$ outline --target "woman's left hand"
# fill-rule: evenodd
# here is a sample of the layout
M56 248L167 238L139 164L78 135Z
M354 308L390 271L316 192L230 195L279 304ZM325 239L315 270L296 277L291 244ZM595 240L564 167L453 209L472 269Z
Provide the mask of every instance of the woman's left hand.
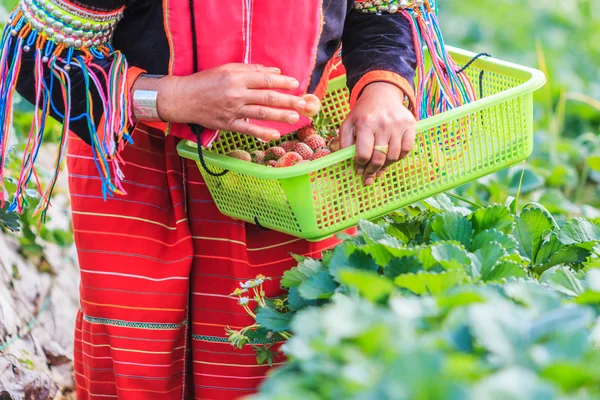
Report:
M407 156L414 145L416 132L416 121L414 116L404 105L404 92L393 84L382 82L375 82L366 86L340 129L340 142L343 149L356 143L355 169L358 175L362 175L364 184L368 186L373 184L375 178L381 176L388 166Z

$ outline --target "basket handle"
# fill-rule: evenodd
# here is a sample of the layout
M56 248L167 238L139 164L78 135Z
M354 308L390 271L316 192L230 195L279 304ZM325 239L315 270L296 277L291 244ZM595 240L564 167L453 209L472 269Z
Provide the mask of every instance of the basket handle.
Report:
M210 176L216 177L220 177L226 175L230 170L224 170L218 173L211 170L206 163L204 158L202 146L201 141L201 134L204 129L205 128L201 126L196 124L189 124L190 128L192 132L197 140L197 144L198 154L199 160L202 167Z
M455 73L460 74L462 73L467 69L478 59L482 57L492 57L492 55L488 53L484 52L483 52L476 55L460 69ZM482 70L479 75L479 79L480 99L484 98L483 97L483 81L485 72L486 71Z

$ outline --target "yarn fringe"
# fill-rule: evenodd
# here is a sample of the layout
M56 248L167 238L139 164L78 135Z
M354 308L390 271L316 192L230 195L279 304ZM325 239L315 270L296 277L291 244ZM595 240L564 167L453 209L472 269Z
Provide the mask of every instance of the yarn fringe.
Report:
M448 52L437 20L436 3L432 0L427 0L414 3L423 3L406 9L403 14L408 20L412 28L414 45L416 53L417 65L416 94L416 114L421 120L477 100L477 96L472 83L465 71L461 71ZM425 48L429 55L430 67L426 69L425 58Z
M44 221L65 155L70 123L75 120L86 119L91 137L91 144L93 155L102 183L103 198L117 194L125 194L122 184L123 174L121 170L119 153L127 143L133 143L128 131L132 124L132 118L127 91L127 77L128 65L124 56L109 45L86 49L76 50L50 40L43 34L35 30L25 19L18 7L10 17L0 42L0 204L3 208L6 201L10 201L9 211L22 212L27 205L26 189L34 178L40 197L40 201L33 213ZM23 56L25 52L32 52L34 56L35 110L28 139L22 156L20 173L13 199L5 198L6 168L13 117L13 99L21 67ZM37 173L35 164L43 141L48 118L51 110L64 119L53 172L48 183L43 188ZM72 87L69 71L78 67L83 75L87 95L86 102L87 113L77 116L71 115ZM100 94L103 124L95 125L93 97L91 88ZM62 94L64 114L58 111L52 99L54 85L59 85ZM101 59L111 59L111 66L108 73L94 62ZM49 70L50 78L44 79Z

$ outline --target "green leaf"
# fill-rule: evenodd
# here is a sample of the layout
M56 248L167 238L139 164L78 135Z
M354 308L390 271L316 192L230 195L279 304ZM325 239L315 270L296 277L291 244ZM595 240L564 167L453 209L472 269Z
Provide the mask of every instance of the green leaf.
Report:
M13 232L18 232L20 229L19 219L19 215L13 212L7 212L10 203L6 202L3 208L0 208L0 227L3 225L8 229ZM4 195L0 191L0 196Z
M565 247L560 241L556 232L552 232L549 236L544 239L537 254L535 258L535 264L543 264L549 260L554 254Z
M431 237L433 241L456 241L465 246L469 245L473 232L471 222L463 215L457 212L446 211L433 217L430 224L432 232Z
M506 252L500 243L496 242L492 242L483 248L478 250L474 254L479 260L481 265L480 272L482 276L489 276L493 268L498 262L502 258L508 254Z
M264 328L271 331L276 332L286 331L290 328L290 324L293 314L291 313L281 313L269 307L262 307L258 312L256 316L256 320L259 325Z
M364 248L360 248L355 244L348 241L337 246L334 250L328 264L328 268L332 276L339 282L339 276L341 271L347 269L358 269L372 271L378 271L379 267L374 258L369 254L365 253ZM365 246L382 253L389 254L384 245L377 245Z
M438 273L422 271L416 274L406 274L398 276L394 281L397 286L407 289L418 295L439 295L444 293L464 280L466 276L463 271L455 270Z
M588 158L588 164L592 170L596 171L600 171L600 155L593 155Z
M362 296L371 301L376 302L386 298L391 294L394 288L393 282L386 278L369 271L351 270L343 270L340 276L342 283L350 287L356 288Z
M543 283L545 283L558 292L568 296L575 297L583 293L585 289L582 283L572 270L564 267L554 267L544 272L539 280Z
M594 382L594 376L590 373L588 367L582 364L563 362L553 364L541 371L540 376L546 380L551 381L558 385L564 392L571 392L588 385L592 385Z
M299 264L298 267L291 268L290 270L284 272L283 277L281 281L281 286L285 288L290 288L299 286L305 281L312 276L316 274L323 269L323 265L320 261L308 258L307 258Z
M408 256L406 257L394 258L389 264L384 267L384 275L389 278L393 279L399 275L407 273L415 273L422 269L422 264L419 259L415 256Z
M548 233L554 229L552 217L546 212L538 208L525 208L519 216L514 233L515 237L519 243L521 254L527 257L531 260L534 260L545 237Z
M529 168L525 168L523 172L521 169L514 171L509 186L513 193L516 193L520 187L520 192L523 194L529 193L537 189L538 189L544 185L544 179L536 173ZM521 176L523 177L521 181Z
M553 386L540 378L533 372L527 369L520 367L510 367L485 378L475 385L473 389L473 399L482 400L553 400L557 398L557 394Z
M471 260L469 257L467 252L460 245L452 243L440 243L430 246L432 256L444 269L449 270L457 269L464 270L466 266L471 266Z
M514 219L509 208L501 205L493 205L488 207L476 210L471 216L471 220L475 231L477 233L487 230L495 229L504 233L511 233L513 229Z
M360 233L367 243L374 243L386 237L386 229L380 226L369 221L361 220L358 225Z
M500 262L495 265L485 274L482 273L481 279L486 282L495 281L501 281L508 278L512 277L519 278L523 278L527 277L527 272L518 264L512 261L505 260Z
M512 235L508 235L504 233L494 229L490 230L485 230L475 236L471 245L471 251L475 252L476 251L485 247L488 243L495 242L500 243L507 252L510 253L516 250L518 246L518 242L514 238Z
M315 275L311 276L298 287L299 294L306 300L314 300L331 298L338 286L327 270L322 270Z
M590 250L598 243L600 243L600 229L590 221L582 218L577 218L567 222L560 228L559 237L562 244L569 245L574 245Z

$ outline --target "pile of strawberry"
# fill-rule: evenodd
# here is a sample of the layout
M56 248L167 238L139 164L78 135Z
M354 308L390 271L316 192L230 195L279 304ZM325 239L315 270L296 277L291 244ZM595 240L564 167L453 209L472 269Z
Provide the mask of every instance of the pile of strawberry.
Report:
M265 150L256 150L249 152L242 150L235 150L228 153L228 156L245 161L276 168L289 167L298 164L306 163L326 156L340 149L339 137L336 132L323 128L324 124L317 119L313 124L303 128L294 135L289 135L291 139L269 148Z

